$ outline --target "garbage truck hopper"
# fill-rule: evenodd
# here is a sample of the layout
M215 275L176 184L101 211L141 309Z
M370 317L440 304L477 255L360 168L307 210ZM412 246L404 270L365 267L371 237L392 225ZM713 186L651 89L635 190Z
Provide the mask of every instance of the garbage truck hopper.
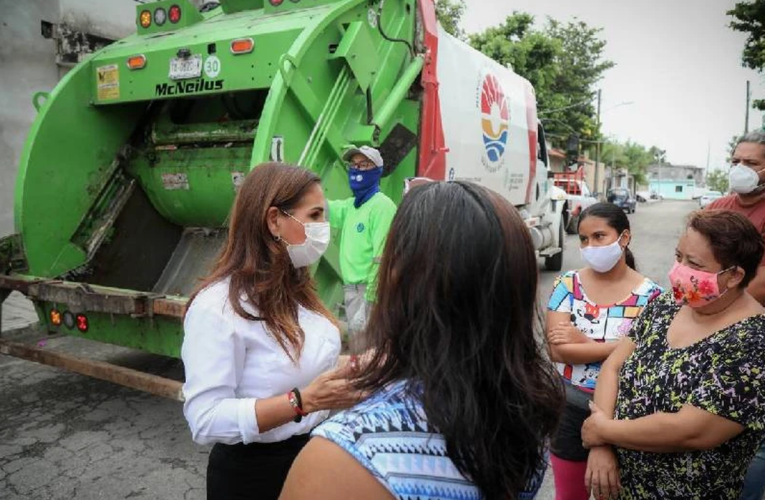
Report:
M34 301L41 323L51 332L73 335L170 356L179 356L185 298L209 269L226 236L227 219L237 188L250 169L267 160L302 164L321 176L328 199L351 196L344 168L340 168L342 151L350 144L370 144L380 148L390 166L381 187L393 200L399 200L404 177L414 175L421 100L414 90L424 61L413 45L417 5L411 0L387 0L370 6L366 0L223 0L217 7L201 13L186 0L175 0L136 5L137 34L112 44L73 69L50 94L39 93L33 98L38 111L20 162L15 199L15 234L0 241L0 294L18 289ZM341 300L337 249L334 245L314 270L321 297L333 307Z

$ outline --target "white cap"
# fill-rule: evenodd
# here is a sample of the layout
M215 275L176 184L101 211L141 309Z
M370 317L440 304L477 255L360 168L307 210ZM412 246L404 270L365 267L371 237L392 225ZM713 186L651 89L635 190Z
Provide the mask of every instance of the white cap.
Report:
M361 154L374 163L376 167L384 167L383 159L380 153L377 149L367 146L362 146L359 148L353 147L345 152L343 156L343 160L348 161L356 154Z

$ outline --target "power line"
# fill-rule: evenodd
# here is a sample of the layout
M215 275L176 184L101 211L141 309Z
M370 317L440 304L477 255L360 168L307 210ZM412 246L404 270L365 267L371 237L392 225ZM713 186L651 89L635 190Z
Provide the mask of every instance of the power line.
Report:
M560 108L555 109L551 110L544 110L539 112L538 114L541 115L557 112L581 106L592 102L593 98L592 96L590 99L574 104Z

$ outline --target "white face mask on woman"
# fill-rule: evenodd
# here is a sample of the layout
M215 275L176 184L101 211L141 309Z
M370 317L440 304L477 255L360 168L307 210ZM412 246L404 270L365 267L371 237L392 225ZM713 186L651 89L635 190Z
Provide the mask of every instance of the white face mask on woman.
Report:
M328 248L330 241L330 227L329 222L304 223L288 213L283 211L284 214L303 225L306 237L305 241L301 244L294 245L284 240L287 245L287 250L292 263L295 268L300 268L312 265L318 261Z
M620 246L621 234L614 243L603 246L588 246L580 249L581 255L586 264L596 272L603 273L610 271L618 262L622 256L624 249Z

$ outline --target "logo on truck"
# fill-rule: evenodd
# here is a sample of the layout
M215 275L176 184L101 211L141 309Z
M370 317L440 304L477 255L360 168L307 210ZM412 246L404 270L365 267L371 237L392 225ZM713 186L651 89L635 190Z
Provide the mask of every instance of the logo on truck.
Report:
M495 172L502 166L508 139L509 127L509 114L508 103L499 81L494 75L489 73L484 76L480 88L480 108L482 119L482 127L485 152L483 160L484 166L491 172Z
M168 96L188 94L204 91L223 90L224 80L207 81L203 79L195 81L188 82L164 83L155 85L155 96Z

